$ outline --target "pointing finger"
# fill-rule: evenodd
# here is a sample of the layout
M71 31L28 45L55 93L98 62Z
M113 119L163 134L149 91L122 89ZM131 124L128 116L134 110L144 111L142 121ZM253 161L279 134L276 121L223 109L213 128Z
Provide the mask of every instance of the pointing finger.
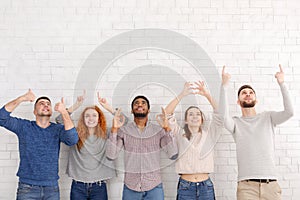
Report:
M224 64L222 71L222 74L226 73L225 72L225 68L226 68Z
M280 72L284 72L283 71L281 64L279 64Z

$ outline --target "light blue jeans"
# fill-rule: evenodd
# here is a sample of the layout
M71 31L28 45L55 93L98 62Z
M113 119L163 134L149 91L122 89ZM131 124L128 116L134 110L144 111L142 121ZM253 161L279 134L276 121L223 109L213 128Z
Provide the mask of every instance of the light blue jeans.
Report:
M38 186L22 183L19 182L17 192L17 200L58 200L60 199L59 188L58 186Z
M164 195L162 183L160 184L154 188L148 191L146 191L140 192L129 189L124 183L123 194L122 200L164 200Z
M191 182L184 180L180 178L179 180L177 194L177 200L215 200L214 187L212 182L210 179L210 178L204 181L200 182Z

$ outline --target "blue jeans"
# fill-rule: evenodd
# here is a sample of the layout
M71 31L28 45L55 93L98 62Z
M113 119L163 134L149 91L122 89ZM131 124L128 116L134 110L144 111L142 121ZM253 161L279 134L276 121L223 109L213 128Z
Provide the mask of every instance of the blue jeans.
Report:
M122 200L164 200L164 194L163 190L162 183L160 184L154 188L148 191L140 192L129 189L124 183L123 194Z
M178 183L177 196L177 200L215 200L214 187L212 182L210 179L210 178L204 181L200 182L191 182L184 180L180 178Z
M72 182L71 189L70 199L73 200L107 200L108 198L107 194L107 190L106 183L103 181L101 181L93 183L86 183L73 180Z
M22 183L19 182L18 184L17 195L17 200L58 200L60 199L59 188L58 186L38 186Z

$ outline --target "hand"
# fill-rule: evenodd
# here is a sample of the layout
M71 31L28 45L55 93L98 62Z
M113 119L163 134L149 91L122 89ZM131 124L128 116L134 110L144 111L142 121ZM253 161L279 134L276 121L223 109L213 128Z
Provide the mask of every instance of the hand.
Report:
M280 84L284 82L284 74L281 64L279 64L280 71L275 74L275 78L276 78L278 83Z
M62 113L67 112L64 102L64 98L62 97L60 102L56 103L54 109L54 110L59 112L60 114L64 114Z
M124 125L125 121L125 117L122 115L121 114L121 109L117 109L113 119L112 128L113 129L119 129L120 127Z
M230 74L225 72L225 68L226 68L224 64L222 71L222 84L223 86L228 85L229 81L231 77L231 75Z
M98 101L101 106L105 107L107 104L108 103L106 99L101 97L99 92L97 92Z
M83 90L83 94L82 95L77 97L76 106L77 104L79 108L83 103L85 99L86 95L86 90Z
M192 86L194 85L190 82L185 82L184 87L181 93L184 97L185 96L193 93Z
M98 100L99 104L105 109L109 112L113 114L115 111L105 98L103 98L101 97L99 92L97 92Z
M205 86L204 81L198 81L193 83L198 87L194 88L198 91L196 92L194 92L194 94L198 94L204 96L209 96L209 93Z
M28 101L33 102L36 98L35 94L33 93L31 89L29 89L28 92L23 95L22 96L23 101Z
M167 131L169 131L170 130L169 125L168 116L167 118L167 113L163 107L161 108L162 110L162 114L160 114L156 115L156 119L159 125Z

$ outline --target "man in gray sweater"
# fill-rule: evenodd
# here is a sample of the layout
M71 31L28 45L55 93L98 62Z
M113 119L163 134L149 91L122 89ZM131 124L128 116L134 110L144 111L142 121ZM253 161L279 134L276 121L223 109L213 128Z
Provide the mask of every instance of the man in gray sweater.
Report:
M237 200L244 200L252 199L281 200L281 189L277 181L277 175L275 167L274 150L274 132L275 126L280 124L286 121L293 116L293 110L290 97L285 84L284 83L284 73L280 64L279 66L280 71L275 74L275 77L280 87L283 98L284 110L279 112L273 111L269 111L260 113L256 113L255 106L257 101L254 89L249 85L243 85L238 91L238 99L237 103L240 105L242 113L242 117L229 117L228 113L228 109L226 109L224 126L233 136L236 143L236 147L238 168L238 177ZM225 104L228 108L226 89L231 76L225 72L225 65L222 72L222 83L221 98L224 98Z

